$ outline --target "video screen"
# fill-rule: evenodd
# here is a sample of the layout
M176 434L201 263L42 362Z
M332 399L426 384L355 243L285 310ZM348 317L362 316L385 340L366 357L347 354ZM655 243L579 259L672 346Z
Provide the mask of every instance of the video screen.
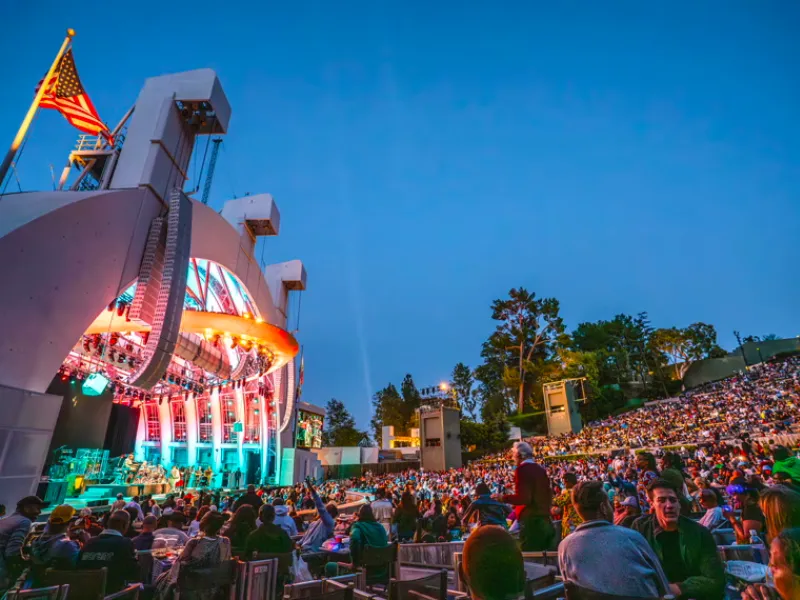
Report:
M298 410L298 417L296 443L296 447L301 448L322 448L323 417L319 415L301 410Z

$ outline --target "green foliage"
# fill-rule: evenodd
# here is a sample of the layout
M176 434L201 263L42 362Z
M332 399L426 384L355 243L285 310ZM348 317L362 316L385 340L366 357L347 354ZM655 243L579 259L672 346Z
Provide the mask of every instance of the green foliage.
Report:
M547 425L546 416L543 411L535 413L527 413L512 415L507 418L511 425L519 427L525 435L543 435L547 433Z
M477 396L473 394L473 387L474 379L472 371L466 364L459 362L455 366L452 372L450 384L455 398L459 403L466 415L474 418L477 401Z
M367 432L360 430L356 428L354 419L342 402L332 397L326 405L325 429L323 432L323 445L331 447L336 447L343 446L347 447L361 445L366 441L369 441L369 436Z
M373 402L374 415L371 422L375 439L381 440L382 426L394 426L396 435L407 435L410 429L416 426L416 411L421 403L421 397L411 375L407 374L403 380L400 394L393 384L389 384L373 396Z
M502 387L507 390L515 390L517 410L523 413L526 405L536 408L537 392L537 383L555 354L557 342L564 331L563 321L559 315L559 302L552 298L536 298L535 293L528 292L525 288L512 288L507 299L496 299L492 305L492 319L498 322L495 331L484 344L481 355L486 363L495 363L496 372L502 373Z
M485 422L477 422L470 419L463 418L460 423L461 431L461 439L462 451L473 446L476 452L483 454L494 452L504 449L510 445L508 438L509 428L508 420L500 416Z
M719 355L720 351L724 354L717 344L717 334L713 325L697 322L681 330L675 327L658 329L654 331L650 337L650 346L662 354L673 366L676 380L682 381L691 364L695 361Z

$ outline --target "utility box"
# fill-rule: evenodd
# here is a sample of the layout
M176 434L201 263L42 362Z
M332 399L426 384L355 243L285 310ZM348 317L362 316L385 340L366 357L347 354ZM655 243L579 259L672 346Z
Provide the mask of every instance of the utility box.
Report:
M449 406L447 402L440 402L421 406L418 411L419 419L420 451L421 467L430 471L441 471L462 467L460 425L460 411L457 407Z
M566 433L579 433L582 428L582 419L576 402L583 399L583 389L581 380L563 380L556 382L548 383L543 386L544 401L549 435L554 436Z

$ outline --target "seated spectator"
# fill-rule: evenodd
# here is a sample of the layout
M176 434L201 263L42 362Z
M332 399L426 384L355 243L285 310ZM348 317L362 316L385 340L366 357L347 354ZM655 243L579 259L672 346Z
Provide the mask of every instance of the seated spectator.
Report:
M508 528L507 519L511 511L509 506L493 499L489 488L486 483L482 482L475 487L475 499L466 510L462 518L462 523L467 526L472 518L477 516L478 526L491 525L496 525Z
M306 528L306 524L303 518L298 514L294 505L289 505L289 515L294 522L298 534L304 532Z
M132 540L123 537L129 526L130 516L126 511L121 510L112 513L107 522L107 527L96 537L90 539L80 552L77 565L78 569L99 569L105 566L108 570L106 589L107 594L114 593L125 587L126 582L134 582L139 580L139 569Z
M172 598L177 584L179 572L190 574L192 570L207 569L220 566L224 562L231 559L231 547L229 539L218 534L224 523L224 519L220 513L214 512L208 512L200 523L200 530L204 535L189 540L178 559L169 571L161 574L155 584L156 590L155 596L156 600L166 600ZM208 595L203 597L214 598L217 590L208 590Z
M780 485L765 489L761 494L759 504L765 518L767 542L772 542L782 531L800 527L800 494L788 487Z
M38 583L46 568L63 569L73 569L77 562L80 549L79 543L68 538L67 533L71 520L75 513L75 509L67 504L55 507L49 516L47 524L42 535L33 541L30 554L34 572L34 580Z
M736 533L737 543L749 543L751 536L751 531L755 531L759 536L763 533L765 525L765 517L759 506L759 492L754 488L742 477L734 477L727 488L727 492L734 497L741 510L741 518L737 518L733 512L727 511L723 513Z
M473 600L509 600L519 597L524 590L526 578L522 555L518 543L505 529L498 526L487 526L479 528L472 533L464 544L461 576L469 587Z
M174 511L164 517L167 526L162 528L158 528L154 533L155 540L165 540L169 538L175 538L178 545L185 545L190 538L183 532L182 528L184 521L184 514ZM153 544L156 546L162 545L160 544Z
M458 516L455 512L448 512L446 519L446 535L445 537L446 541L460 541L463 535L463 530L461 522Z
M636 519L638 519L641 515L637 496L627 496L620 504L622 511L617 517L615 515L614 524L627 528L631 528Z
M722 508L718 505L717 496L712 489L705 488L700 490L699 500L701 507L707 512L697 521L702 525L711 531L716 529L728 522L723 513Z
M21 572L23 567L20 551L33 522L41 512L44 502L36 496L29 496L22 499L17 503L16 510L13 514L0 520L0 590L6 589Z
M385 529L382 524L378 523L373 512L372 506L368 504L364 504L359 508L357 519L352 526L350 536L350 550L353 563L357 565L361 564L365 547L383 548L388 546L388 539Z
M654 479L648 487L648 498L655 511L634 522L633 529L643 535L658 557L669 582L671 595L700 600L718 600L723 597L725 586L725 573L714 539L709 530L698 523L680 515L680 502L678 493L670 483L662 479Z
M572 493L574 507L582 521L571 534L559 544L559 565L565 584L571 584L583 589L606 594L631 597L652 598L662 597L668 593L669 585L658 558L641 534L633 530L611 524L612 514L611 504L600 481L584 481L574 487ZM609 557L613 557L614 568L609 568Z
M266 504L261 506L259 517L262 524L247 537L245 545L246 556L249 559L254 552L261 553L284 553L289 552L293 549L294 545L289 536L283 528L275 524L276 507Z
M198 535L200 526L200 522L205 515L211 510L209 506L203 506L197 512L195 520L191 521L188 530L187 534L190 538Z
M770 552L770 565L775 588L762 584L750 585L742 594L742 600L770 600L777 597L783 600L794 600L800 596L800 529L796 528L782 531L771 543Z
M144 515L140 504L140 500L139 496L134 496L130 501L126 503L125 508L128 509L132 509L136 511L136 516L134 520L142 521L144 519Z
M275 510L275 515L274 524L280 527L291 537L296 536L298 532L297 526L295 520L290 515L289 507L287 506L282 498L276 498L272 503Z
M222 530L221 534L229 539L234 549L243 549L247 541L249 535L256 530L256 516L254 508L251 505L245 504L240 506L230 520Z
M133 545L137 551L146 551L151 550L155 539L154 532L157 525L157 518L152 514L145 517L142 523L141 533L132 539Z
M338 509L335 504L331 503L324 505L319 495L310 483L306 483L317 510L317 518L309 526L300 543L301 549L305 552L319 552L323 543L332 536L335 526L335 520L338 515Z

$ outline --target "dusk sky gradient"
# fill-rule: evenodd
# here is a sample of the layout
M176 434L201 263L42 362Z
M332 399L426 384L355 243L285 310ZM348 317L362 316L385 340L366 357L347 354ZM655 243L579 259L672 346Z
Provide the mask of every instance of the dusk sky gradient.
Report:
M800 335L800 244L800 3L794 1L550 2L83 2L71 5L48 1L2 3L4 74L0 108L0 141L6 149L68 26L77 30L73 51L80 76L102 118L114 124L132 104L146 77L204 67L216 69L234 111L211 193L215 209L235 194L272 192L281 211L281 236L266 241L264 258L271 263L300 257L308 270L308 290L303 294L298 337L305 348L306 382L303 399L321 405L333 396L343 401L366 427L373 392L411 372L420 387L446 379L457 361L477 366L481 343L493 331L489 305L517 285L560 300L566 325L647 310L655 326L684 326L700 320L716 325L724 348L736 345L732 333ZM18 168L22 189L50 189L50 163L59 173L78 134L55 111L43 111L36 121Z

